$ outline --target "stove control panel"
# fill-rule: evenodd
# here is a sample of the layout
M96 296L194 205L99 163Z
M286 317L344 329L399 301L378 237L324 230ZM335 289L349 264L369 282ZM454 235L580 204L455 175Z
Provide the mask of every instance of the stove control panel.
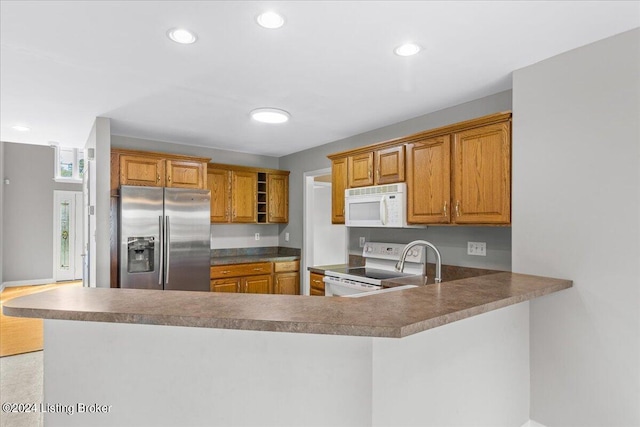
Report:
M363 257L368 258L390 260L398 261L406 245L404 244L373 242L365 242L363 249ZM411 249L406 258L406 262L423 263L423 253L425 248L422 246L416 246Z

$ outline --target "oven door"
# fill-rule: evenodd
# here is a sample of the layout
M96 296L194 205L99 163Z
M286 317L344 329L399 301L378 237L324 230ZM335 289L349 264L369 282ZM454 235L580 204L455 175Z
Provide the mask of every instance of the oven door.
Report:
M337 278L329 276L325 276L323 280L325 284L325 296L344 296L381 290L383 287L374 285L352 281L346 282Z

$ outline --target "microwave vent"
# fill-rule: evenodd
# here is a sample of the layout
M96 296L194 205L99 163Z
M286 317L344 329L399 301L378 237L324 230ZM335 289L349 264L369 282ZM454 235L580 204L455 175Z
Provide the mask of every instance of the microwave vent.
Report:
M348 196L368 195L376 194L393 193L397 193L399 190L397 184L393 184L389 185L385 185L366 187L351 189L347 190L349 191Z

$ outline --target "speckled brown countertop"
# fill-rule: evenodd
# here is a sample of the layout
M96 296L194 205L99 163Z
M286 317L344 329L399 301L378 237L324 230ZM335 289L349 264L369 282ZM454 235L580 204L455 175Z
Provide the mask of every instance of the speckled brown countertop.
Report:
M4 304L3 313L9 316L123 323L166 325L230 329L399 338L479 314L562 290L572 286L572 281L511 273L499 273L358 298L323 297L259 294L207 293L201 292L95 288L63 288L12 299Z
M282 262L300 260L300 249L280 247L259 247L257 248L245 248L223 249L212 249L211 254L211 266L249 263L260 262Z

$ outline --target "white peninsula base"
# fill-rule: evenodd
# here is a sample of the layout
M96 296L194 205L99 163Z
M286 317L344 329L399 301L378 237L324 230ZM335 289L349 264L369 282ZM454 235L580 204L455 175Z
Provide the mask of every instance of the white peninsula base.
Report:
M404 426L498 426L521 427L529 418L529 302L523 302L399 339L234 330L60 320L45 320L44 404L54 410L43 417L47 426ZM105 411L77 413L78 405L83 403L85 411L92 409Z

